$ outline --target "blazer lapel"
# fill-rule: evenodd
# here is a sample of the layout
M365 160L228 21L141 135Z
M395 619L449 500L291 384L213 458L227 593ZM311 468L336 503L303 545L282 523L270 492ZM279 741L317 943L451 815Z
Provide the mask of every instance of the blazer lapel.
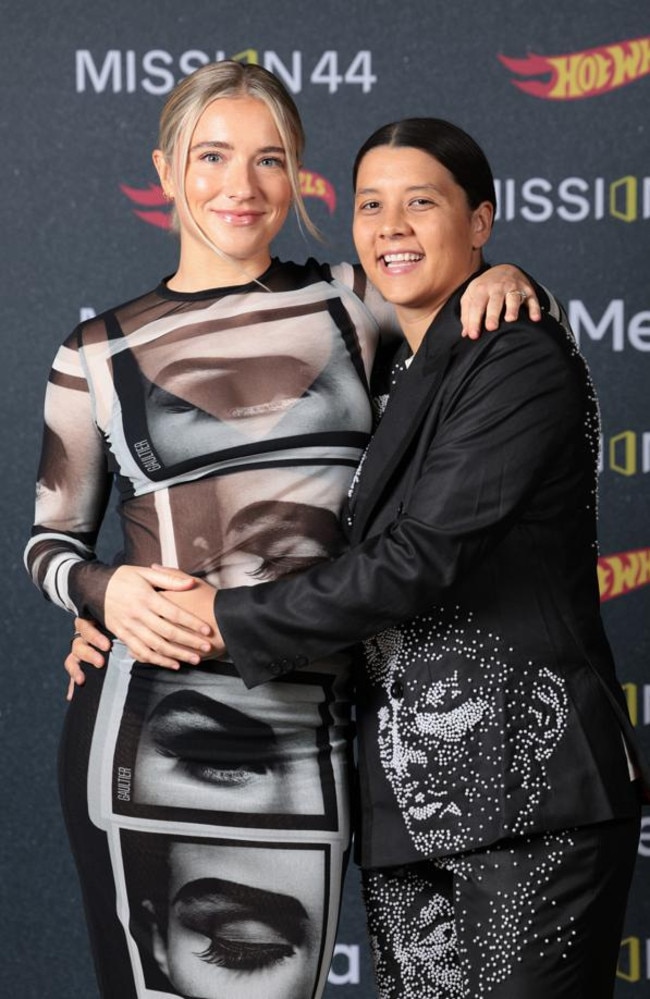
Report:
M365 454L356 488L350 506L352 517L351 540L359 540L387 483L398 467L409 445L420 428L431 407L451 357L461 345L459 311L459 302L465 285L450 298L429 328L408 370L404 373L391 393L384 413Z

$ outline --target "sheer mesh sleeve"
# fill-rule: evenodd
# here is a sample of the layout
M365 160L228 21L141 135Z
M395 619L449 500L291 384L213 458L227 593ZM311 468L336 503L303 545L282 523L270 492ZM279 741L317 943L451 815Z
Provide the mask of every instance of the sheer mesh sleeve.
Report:
M51 370L45 397L43 441L36 488L35 521L25 553L25 564L35 584L50 601L73 613L102 618L105 588L114 569L98 562L95 556L95 544L110 493L112 478L108 468L103 440L93 418L91 397L82 365L76 332L59 349Z

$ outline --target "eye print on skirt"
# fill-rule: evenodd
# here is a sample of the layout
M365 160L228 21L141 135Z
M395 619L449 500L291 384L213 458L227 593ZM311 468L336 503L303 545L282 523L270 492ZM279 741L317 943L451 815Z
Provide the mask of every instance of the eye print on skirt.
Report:
M145 720L136 756L134 798L135 802L179 807L255 811L260 810L282 811L284 766L275 733L268 724L222 702L197 691L189 690L171 693L162 698Z

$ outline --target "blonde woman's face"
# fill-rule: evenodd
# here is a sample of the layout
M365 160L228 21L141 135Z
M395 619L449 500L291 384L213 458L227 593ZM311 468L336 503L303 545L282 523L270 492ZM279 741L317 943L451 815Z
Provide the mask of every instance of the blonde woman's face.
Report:
M217 99L207 106L200 117L191 138L184 178L186 206L175 190L170 166L157 163L165 191L176 199L182 244L197 243L197 252L210 251L201 241L192 224L192 219L213 243L241 267L256 274L263 273L270 261L270 244L284 224L291 204L292 194L287 165L287 153L271 113L263 102L249 96Z

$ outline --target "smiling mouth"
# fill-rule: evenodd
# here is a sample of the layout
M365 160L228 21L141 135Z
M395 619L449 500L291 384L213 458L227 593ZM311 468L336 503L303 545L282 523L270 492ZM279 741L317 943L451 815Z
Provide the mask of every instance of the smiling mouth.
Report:
M221 220L229 224L237 226L246 226L253 225L263 217L263 213L259 212L238 212L218 211L216 213Z
M424 254L415 252L397 252L384 254L379 258L387 268L396 267L401 267L419 262L424 256Z

